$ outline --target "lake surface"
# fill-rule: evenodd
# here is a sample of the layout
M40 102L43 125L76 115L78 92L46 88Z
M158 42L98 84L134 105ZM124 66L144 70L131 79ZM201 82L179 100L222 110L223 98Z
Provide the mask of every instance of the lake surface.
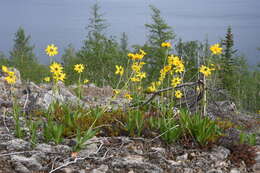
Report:
M172 26L178 38L183 38L183 40L205 40L207 37L211 43L215 43L225 36L227 26L232 26L235 40L235 47L243 54L247 57L249 63L253 65L260 61L260 52L255 49L260 46L260 0L163 0L100 0L101 10L109 25L106 35L113 35L119 37L123 31L128 34L130 44L141 44L145 42L147 33L144 26L145 23L151 23L151 12L148 6L150 4L154 5L161 10L163 17L170 26ZM81 47L87 33L86 28L90 14L90 8L95 1L93 0L0 0L0 50L8 55L13 45L14 34L20 25L24 28L27 34L31 35L31 43L35 45L35 53L42 63L49 62L48 57L44 54L44 50L47 44L54 43L59 47L59 51L62 53L64 48L70 43L74 45L77 49Z

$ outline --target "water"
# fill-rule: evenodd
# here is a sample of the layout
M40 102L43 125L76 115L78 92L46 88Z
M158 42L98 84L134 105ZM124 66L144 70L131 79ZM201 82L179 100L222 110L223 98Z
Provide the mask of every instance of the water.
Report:
M227 26L232 25L236 48L247 57L249 63L253 65L260 61L260 52L255 49L260 46L260 0L187 0L183 1L177 0L100 0L101 11L109 24L107 35L114 35L118 38L123 31L128 34L130 44L141 44L145 42L147 34L143 23L151 23L149 4L153 4L162 11L162 15L170 26L172 26L178 38L180 37L187 41L190 40L198 40L202 41L208 38L211 43L215 43L225 36ZM81 47L87 32L85 28L88 23L88 19L90 15L90 8L95 1L93 0L60 0L56 1L52 0L0 0L0 50L8 55L13 45L14 34L20 25L24 28L27 34L32 35L31 43L35 45L35 53L42 63L49 62L48 57L44 54L44 50L47 44L54 43L58 46L61 53L68 44L73 44L77 49Z

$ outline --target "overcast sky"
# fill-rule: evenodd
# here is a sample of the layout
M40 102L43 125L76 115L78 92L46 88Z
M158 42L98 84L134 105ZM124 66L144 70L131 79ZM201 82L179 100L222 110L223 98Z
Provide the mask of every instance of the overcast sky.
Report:
M146 39L146 32L144 24L151 22L149 4L153 4L160 9L164 18L169 25L172 26L178 38L182 38L185 40L204 40L207 38L213 43L217 42L225 36L226 29L230 24L233 28L236 48L242 53L244 53L252 65L260 61L260 52L255 49L260 46L260 0L163 0L100 0L101 10L110 26L107 31L107 35L113 35L118 36L123 32L128 33L130 44L142 44ZM61 52L70 42L77 48L81 47L86 34L85 28L88 23L90 8L95 1L93 0L0 0L0 50L8 54L13 44L14 34L20 25L25 29L26 33L30 34L32 38L31 43L35 45L35 51L41 62L45 63L49 62L44 54L44 49L47 44L54 43L58 45Z

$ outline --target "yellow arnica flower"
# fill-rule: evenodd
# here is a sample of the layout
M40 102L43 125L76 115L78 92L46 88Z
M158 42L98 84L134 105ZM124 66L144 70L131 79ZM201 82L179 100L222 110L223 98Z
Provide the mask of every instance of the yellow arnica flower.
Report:
M222 49L219 44L215 44L211 46L210 49L212 53L217 55L222 53Z
M137 77L133 77L129 79L133 82L140 82L141 80L141 79Z
M182 60L177 56L171 55L169 56L168 57L168 63L169 65L180 66L178 65L183 64Z
M140 49L139 51L142 55L146 55L147 54L144 50Z
M82 73L84 69L84 65L82 64L78 64L74 65L74 70L78 73Z
M171 82L172 87L175 87L181 83L182 79L180 77L176 77L172 79Z
M211 69L208 67L204 65L202 65L199 70L201 73L207 77L207 76L211 75Z
M124 95L126 99L131 100L133 99L130 94L128 94L128 93Z
M90 81L87 79L86 79L82 82L85 84L86 84Z
M6 77L5 76L5 80L6 80L8 84L14 84L16 81L16 76L14 75L10 75Z
M179 64L177 67L176 65L175 72L179 73L184 72L184 68L185 69L183 64Z
M53 74L58 74L62 72L63 68L61 64L54 62L53 62L51 66L50 64L50 72L55 73Z
M148 87L148 91L150 92L154 92L158 89L156 89L156 84L157 83L153 82L152 81L151 86Z
M164 42L161 44L161 48L162 47L170 48L171 47L171 43L169 42Z
M54 77L53 75L54 80L59 81L64 81L65 77L66 79L66 74L61 72L62 73L58 73L54 74Z
M54 56L58 54L58 47L57 47L53 44L50 45L49 44L45 50L46 54L49 56Z
M116 65L116 70L115 74L120 74L118 75L122 76L124 72L124 68L121 66Z
M45 77L44 80L46 82L50 82L50 77Z
M114 94L114 95L118 95L120 92L120 90L119 89L115 89L113 90Z
M183 95L181 91L180 90L176 90L175 93L175 97L177 98L181 98Z
M6 66L2 65L2 71L6 73L8 72L8 68Z
M146 78L146 73L144 72L139 72L135 75L140 78L142 78L140 79Z
M165 73L169 72L172 68L172 66L168 65L166 66L164 66L163 70Z

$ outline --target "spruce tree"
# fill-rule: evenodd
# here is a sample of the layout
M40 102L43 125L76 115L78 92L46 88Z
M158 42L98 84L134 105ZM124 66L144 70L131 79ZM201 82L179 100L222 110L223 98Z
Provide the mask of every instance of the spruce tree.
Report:
M108 25L105 20L103 15L100 11L100 7L97 3L92 6L89 21L87 28L86 28L88 32L83 46L77 55L82 61L82 63L87 64L88 73L88 77L91 82L94 82L99 85L107 85L111 82L115 81L114 76L115 64L120 64L122 61L122 53L120 50L119 45L113 36L107 37L104 31L107 29Z
M161 16L161 13L159 9L154 6L150 5L150 9L152 10L152 15L151 15L153 23L149 24L145 24L145 26L147 29L149 33L148 41L149 45L159 48L160 47L162 42L169 41L173 40L175 38L175 34L173 33L172 29L164 20Z
M123 32L120 39L120 45L121 51L126 52L128 51L128 37L126 33L124 32Z
M31 80L36 82L40 82L42 79L47 73L47 69L42 65L38 64L37 60L34 53L33 52L34 46L30 45L30 36L26 36L24 29L20 27L16 33L15 34L14 44L13 48L10 53L10 64L15 67L20 71L22 79L25 80Z
M152 19L152 23L150 24L145 24L145 26L148 31L148 39L146 43L143 47L140 48L144 49L147 53L146 60L147 62L148 60L149 66L146 70L150 74L149 79L154 80L158 78L158 76L159 72L163 65L165 61L165 49L161 47L161 43L166 42L171 42L175 37L175 35L172 29L164 20L161 15L161 13L159 9L151 5L150 4L150 8L152 11L151 17ZM135 48L139 48L141 47L137 47Z

